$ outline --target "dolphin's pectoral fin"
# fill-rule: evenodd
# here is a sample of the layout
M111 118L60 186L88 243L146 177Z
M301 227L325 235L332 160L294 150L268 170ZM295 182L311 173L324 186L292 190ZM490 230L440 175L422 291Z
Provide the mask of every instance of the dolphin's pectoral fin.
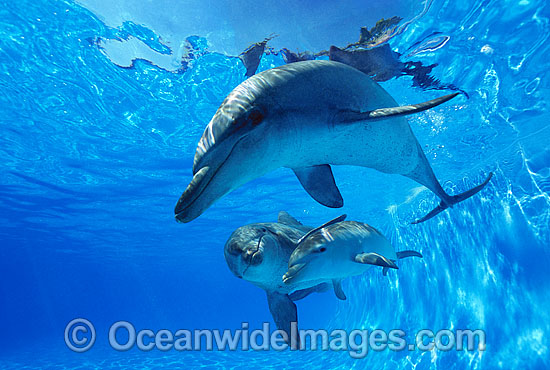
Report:
M341 281L342 283L342 279L334 279L333 281L332 279L334 291L338 299L342 300L346 300L347 298L344 292L343 291Z
M458 195L450 196L450 200L446 202L442 200L438 206L431 211L425 216L411 223L413 224L417 224L425 221L435 216L446 209L474 195L484 188L493 176L492 171L488 176L483 183Z
M289 296L292 301L296 301L304 298L312 293L319 293L326 292L330 287L328 283L322 283L315 286L309 288L296 291L290 294L289 295Z
M391 268L398 269L397 265L391 260L377 253L363 253L355 255L355 262L374 265L378 266Z
M396 252L397 259L401 259L411 257L416 257L423 258L422 254L416 251L412 250L404 250L406 251ZM384 267L383 270L383 276L387 276L389 269L388 267Z
M267 296L269 308L278 329L284 331L287 335L287 342L290 341L290 345L292 349L300 349L300 340L297 325L297 310L296 306L288 295L275 292L267 292ZM295 326L295 330L292 330L292 322Z
M293 168L295 174L305 190L312 198L321 204L333 208L341 208L343 205L343 199L337 186L330 166L326 164L307 167Z
M448 101L458 95L460 93L454 93L428 101L419 104L377 109L371 111L361 112L350 110L345 110L339 111L336 117L337 121L344 123L348 123L360 121L370 121L391 118L398 116L403 116L418 113L430 109Z

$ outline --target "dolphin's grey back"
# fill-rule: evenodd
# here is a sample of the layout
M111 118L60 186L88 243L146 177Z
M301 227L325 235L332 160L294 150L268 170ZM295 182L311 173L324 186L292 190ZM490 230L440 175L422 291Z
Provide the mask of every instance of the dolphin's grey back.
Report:
M388 107L398 105L393 98L375 82L370 79L367 75L352 67L338 62L317 60L294 63L271 69L254 76L243 83L255 90L255 96L263 94L271 103L275 103L287 110L320 107L324 106L329 109L365 110L381 107L377 105L371 105L373 101L387 100ZM307 88L308 94L304 94L303 86Z
M365 223L354 221L342 221L328 226L310 235L297 247L304 252L312 248L316 245L337 241L340 243L361 245L368 246L370 252L374 251L394 260L397 259L394 248L387 238L375 228Z
M307 237L309 243L318 244L325 242L326 240L338 237L340 239L347 240L345 239L351 240L362 237L364 235L372 233L384 238L384 235L375 228L365 223L356 221L342 221L323 228L322 232L316 232Z

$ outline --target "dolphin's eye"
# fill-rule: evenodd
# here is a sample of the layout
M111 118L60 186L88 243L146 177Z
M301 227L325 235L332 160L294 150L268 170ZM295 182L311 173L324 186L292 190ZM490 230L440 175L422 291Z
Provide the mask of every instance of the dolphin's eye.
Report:
M326 247L322 247L318 249L319 253L320 251L321 253L326 251Z
M260 230L261 232L266 233L267 231L267 229L263 227L261 227Z
M257 110L254 110L249 114L248 119L252 124L254 126L258 125L259 124L263 121L264 117L264 116L261 111L256 109Z

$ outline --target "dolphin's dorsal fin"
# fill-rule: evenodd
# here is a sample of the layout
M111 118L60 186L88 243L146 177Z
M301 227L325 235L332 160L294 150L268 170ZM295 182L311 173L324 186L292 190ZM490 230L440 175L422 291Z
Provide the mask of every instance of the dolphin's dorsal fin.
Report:
M337 116L337 120L343 123L348 123L360 121L369 121L378 120L413 114L421 112L430 109L448 101L460 94L458 93L451 94L418 104L386 108L382 108L364 112L349 110L343 110L338 112Z
M342 283L342 279L334 279L333 281L332 279L334 291L338 299L342 300L346 300L347 298L344 292L343 291L341 281Z
M398 269L397 265L391 260L377 253L362 253L355 256L355 262L365 264L369 264L383 267L387 267L391 268Z
M298 245L301 243L308 237L317 231L323 228L331 225L336 223L344 221L347 216L348 215L344 214L334 219L329 221L322 225L318 227L313 229L300 238L296 245Z
M300 340L297 325L297 310L296 306L288 295L275 292L267 292L266 290L269 309L273 317L275 323L278 329L286 332L291 348L296 349L300 348ZM296 329L292 331L292 323L295 323Z
M303 187L312 198L321 204L331 208L341 208L343 205L343 199L335 182L331 167L327 164L319 165L296 168L292 169Z
M280 211L278 215L278 223L284 224L288 226L295 227L301 227L304 225L298 221L288 213L285 211Z

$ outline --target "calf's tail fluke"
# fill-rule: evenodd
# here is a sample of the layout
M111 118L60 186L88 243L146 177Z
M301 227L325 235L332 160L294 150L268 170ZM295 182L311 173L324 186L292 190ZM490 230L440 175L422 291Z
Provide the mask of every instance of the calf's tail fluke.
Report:
M446 209L472 196L477 193L485 187L492 177L493 173L491 171L485 181L479 185L460 194L456 195L450 197L450 201L446 202L447 201L442 200L439 205L423 217L411 223L413 224L417 224L425 221L435 216Z

